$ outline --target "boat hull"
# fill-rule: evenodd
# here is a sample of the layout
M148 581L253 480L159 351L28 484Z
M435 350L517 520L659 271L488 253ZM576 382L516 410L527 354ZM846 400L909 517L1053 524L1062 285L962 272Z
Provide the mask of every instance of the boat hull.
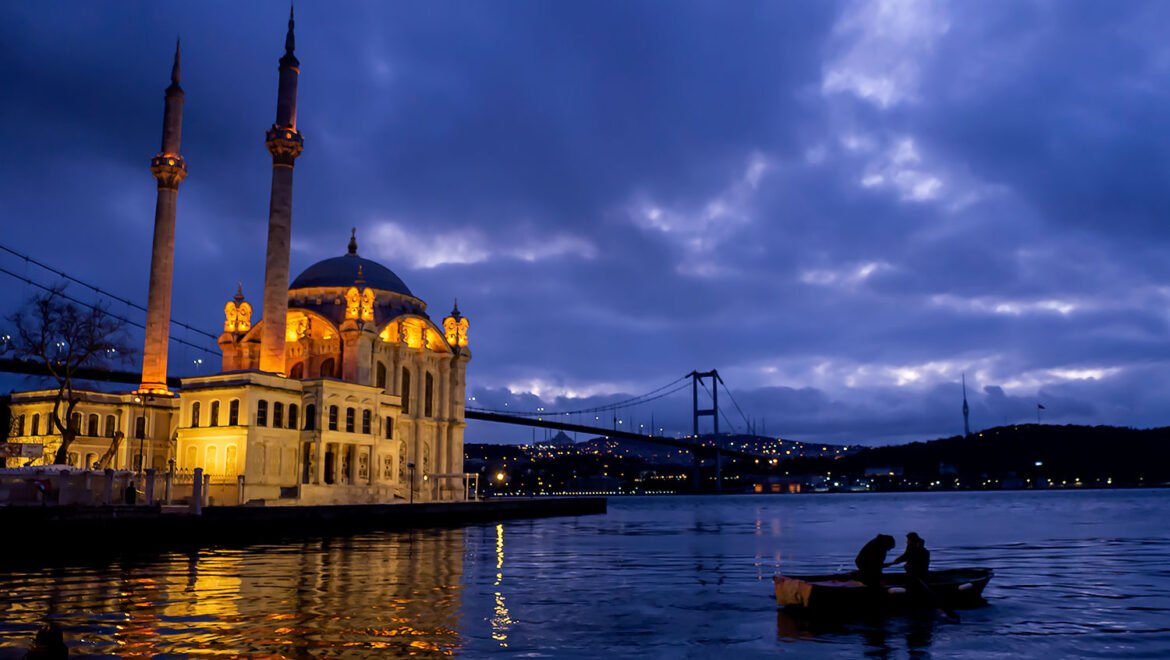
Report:
M811 576L773 576L778 606L824 613L847 614L894 614L905 611L938 608L950 610L972 607L983 604L982 594L993 574L991 570L974 568L930 572L924 582L911 579L903 573L885 574L880 587L867 587L850 574Z

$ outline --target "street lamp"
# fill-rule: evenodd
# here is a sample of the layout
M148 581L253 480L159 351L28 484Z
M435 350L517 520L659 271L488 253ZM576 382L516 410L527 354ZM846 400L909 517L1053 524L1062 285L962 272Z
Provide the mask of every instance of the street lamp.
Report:
M414 495L415 465L412 461L406 465L410 472L410 483L409 485L410 489L409 500L410 504L413 504Z
M144 469L144 440L146 433L146 417L145 413L147 400L153 401L153 396L135 396L134 401L141 404L142 416L141 414L142 423L141 432L136 428L139 441L139 450L137 464L137 472L141 475Z

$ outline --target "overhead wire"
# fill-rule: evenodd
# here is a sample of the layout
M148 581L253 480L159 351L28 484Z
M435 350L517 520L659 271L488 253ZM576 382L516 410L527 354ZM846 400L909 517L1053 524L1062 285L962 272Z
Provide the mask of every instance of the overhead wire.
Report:
M0 243L0 249L24 260L26 264L26 274L27 272L27 264L31 263L60 277L80 285L91 290L100 295L125 304L146 313L147 308L126 298L119 296L87 282L72 276L65 272L41 262L27 255ZM204 331L185 323L171 318L170 323L215 340L217 335ZM8 271L4 271L20 279L24 279ZM25 280L28 284L32 280Z
M45 291L55 293L70 301L93 310L98 310L99 306L76 298L66 293L17 274L0 266L0 272L8 275ZM212 355L216 355L220 353L177 337L171 336L170 341L188 346ZM101 308L102 312L113 318L135 327L145 329L145 325L137 322L115 313L107 309Z

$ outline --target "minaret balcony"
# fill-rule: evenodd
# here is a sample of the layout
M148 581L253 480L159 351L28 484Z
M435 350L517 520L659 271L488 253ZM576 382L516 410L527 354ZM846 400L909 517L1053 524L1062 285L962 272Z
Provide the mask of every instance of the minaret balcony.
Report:
M177 190L178 186L187 176L187 168L185 160L179 154L160 153L151 160L151 170L158 183L158 188Z

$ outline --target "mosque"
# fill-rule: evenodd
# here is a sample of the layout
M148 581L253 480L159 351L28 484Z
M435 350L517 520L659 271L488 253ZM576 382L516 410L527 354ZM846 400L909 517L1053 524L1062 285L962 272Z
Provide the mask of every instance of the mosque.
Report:
M297 125L298 60L295 56L294 20L290 14L284 54L280 59L276 121L265 136L273 167L261 319L252 321L253 308L240 290L226 303L224 330L217 343L222 351L222 369L216 374L182 379L178 393L167 387L167 369L177 197L188 168L180 153L183 100L178 47L166 96L162 148L151 162L157 193L141 385L131 393L83 392L70 422L79 433L69 449L69 462L78 468L153 469L187 474L199 467L217 483L236 485L243 476L237 503L289 504L378 503L464 499L463 448L468 322L456 306L439 327L427 314L425 305L392 270L359 254L356 232L351 233L345 254L315 263L289 282L293 171L305 144ZM62 440L49 423L56 389L12 394L13 441L45 445L44 462L49 462Z

